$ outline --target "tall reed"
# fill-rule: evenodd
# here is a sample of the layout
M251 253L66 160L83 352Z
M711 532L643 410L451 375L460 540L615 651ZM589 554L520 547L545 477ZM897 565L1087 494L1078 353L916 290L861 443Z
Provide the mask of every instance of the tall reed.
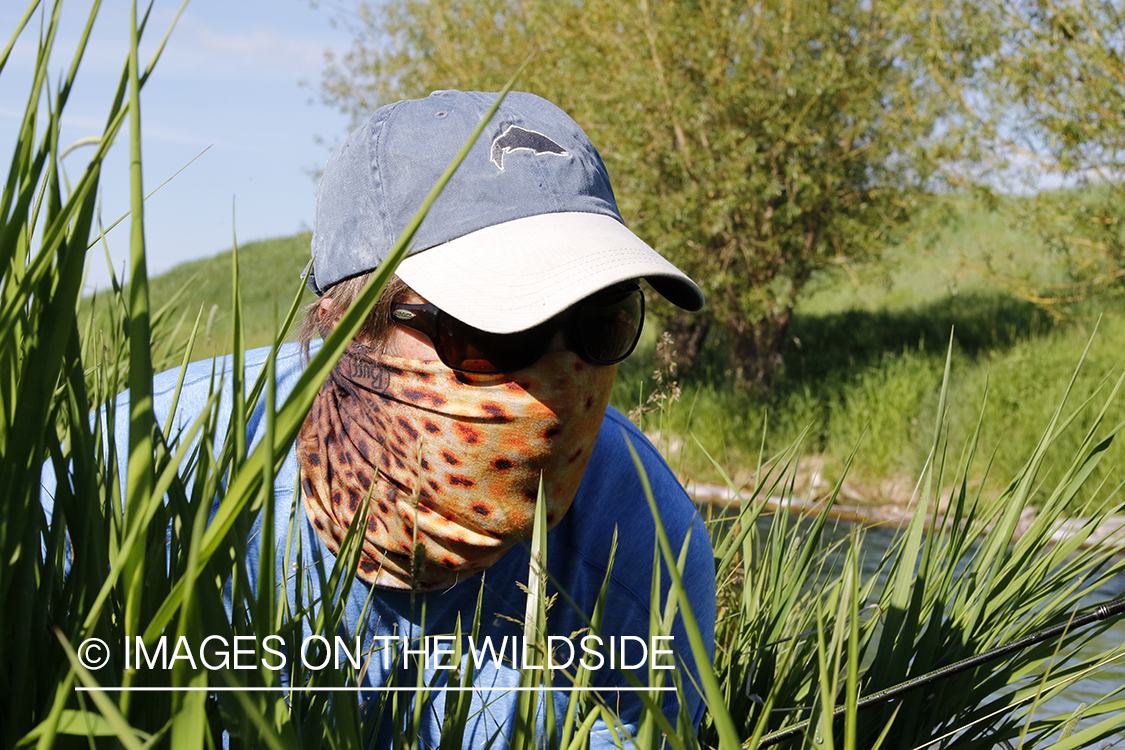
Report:
M829 718L834 704L853 706L861 694L869 694L1021 637L1048 624L1067 621L1083 599L1123 570L1122 543L1079 549L1084 537L1124 509L1119 487L1086 486L1085 481L1123 425L1102 426L1100 417L1118 395L1120 380L1111 389L1070 467L1052 478L1043 463L1044 452L1079 410L1097 407L1089 403L1067 413L1065 397L1021 474L1012 479L997 510L988 511L972 488L982 471L975 453L980 425L954 466L945 452L949 439L943 419L949 394L943 389L929 462L915 490L910 520L880 561L877 575L861 581L857 573L864 547L862 529L854 529L841 552L827 544L824 534L832 499L813 520L796 523L784 515L763 519L768 497L788 497L796 447L770 462L763 481L742 499L741 510L717 545L720 612L716 666L730 692L727 706L752 746L764 736L812 717L809 736L861 747L993 747L1005 740L1036 747L1061 730L1070 717L1045 715L1040 705L1092 671L1125 657L1125 649L1074 656L1092 634L1087 630L1029 649L1002 662L963 673L880 708L846 712L844 723L834 729ZM1084 709L1082 719L1110 718L1083 728L1082 743L1120 731L1125 701L1106 698ZM1082 507L1085 520L1072 538L1052 545L1051 530L1070 504ZM1036 489L1048 495L1025 534L1013 544L1013 534ZM957 488L946 505L939 502L939 489L951 482ZM710 745L717 734L705 721L701 734ZM832 571L820 567L842 554ZM765 524L764 538L752 529Z

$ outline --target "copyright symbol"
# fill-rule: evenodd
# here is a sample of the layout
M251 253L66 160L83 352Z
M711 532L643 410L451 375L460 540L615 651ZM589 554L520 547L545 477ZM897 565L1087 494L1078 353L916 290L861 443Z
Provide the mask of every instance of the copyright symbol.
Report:
M97 670L106 665L110 656L107 644L102 640L98 638L89 638L82 642L77 651L78 660L84 667L90 670Z

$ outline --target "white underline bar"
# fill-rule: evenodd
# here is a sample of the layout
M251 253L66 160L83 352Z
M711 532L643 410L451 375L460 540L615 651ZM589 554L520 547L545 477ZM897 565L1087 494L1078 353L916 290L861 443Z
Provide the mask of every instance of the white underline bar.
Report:
M361 687L355 686L333 687L241 687L217 686L213 687L75 687L76 692L101 692L110 693L133 692L380 692L524 692L537 691L592 692L608 691L619 692L664 692L675 691L676 687L587 687L565 686L551 687L541 686L491 687L440 687L428 688L406 687Z

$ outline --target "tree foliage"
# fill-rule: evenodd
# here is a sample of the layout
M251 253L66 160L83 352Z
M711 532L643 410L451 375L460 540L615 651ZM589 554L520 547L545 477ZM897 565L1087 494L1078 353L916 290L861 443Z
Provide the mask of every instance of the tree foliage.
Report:
M1061 260L1062 274L1056 279L1032 278L1016 269L993 268L994 275L1022 297L1036 301L1061 316L1069 303L1089 299L1092 293L1125 292L1125 12L1123 0L981 0L980 11L996 19L991 33L997 54L981 55L971 74L956 81L954 88L962 104L964 140L978 145L960 176L959 184L975 186L1015 224L1040 236L1046 248ZM1011 200L1000 194L1014 190L1033 194L1025 199Z
M951 81L975 58L962 49L966 36L946 26L971 27L968 17L933 14L928 3L907 2L892 8L862 0L762 0L638 0L637 4L605 0L391 0L385 3L362 3L352 51L331 63L324 77L324 97L360 117L381 104L443 88L497 89L533 51L536 56L519 86L558 103L586 129L607 163L627 224L697 280L709 298L705 313L688 317L664 305L656 310L674 337L681 363L695 363L709 329L723 336L739 381L767 385L776 374L794 304L809 280L820 271L874 260L895 238L930 179L935 129L947 111L947 91L931 73L945 71Z

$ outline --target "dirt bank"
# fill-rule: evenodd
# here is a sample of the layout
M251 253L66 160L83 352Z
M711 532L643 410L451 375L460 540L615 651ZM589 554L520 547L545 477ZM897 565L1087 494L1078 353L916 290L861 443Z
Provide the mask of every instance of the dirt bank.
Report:
M905 526L912 516L914 506L909 502L866 502L857 490L845 484L829 514L833 517L873 526ZM1056 543L1080 535L1082 547L1105 544L1118 546L1125 550L1125 516L1111 516L1094 525L1088 517L1059 518L1052 526L1050 540ZM766 499L766 508L777 511L783 510L808 515L821 513L827 501L828 494L816 492L815 482L806 499L772 496ZM699 504L708 504L726 507L739 505L742 496L727 486L689 482L685 486L690 496ZM1021 537L1030 529L1036 518L1036 509L1028 507L1022 513L1013 536L1013 541ZM949 494L944 494L939 501L939 518L944 518Z

